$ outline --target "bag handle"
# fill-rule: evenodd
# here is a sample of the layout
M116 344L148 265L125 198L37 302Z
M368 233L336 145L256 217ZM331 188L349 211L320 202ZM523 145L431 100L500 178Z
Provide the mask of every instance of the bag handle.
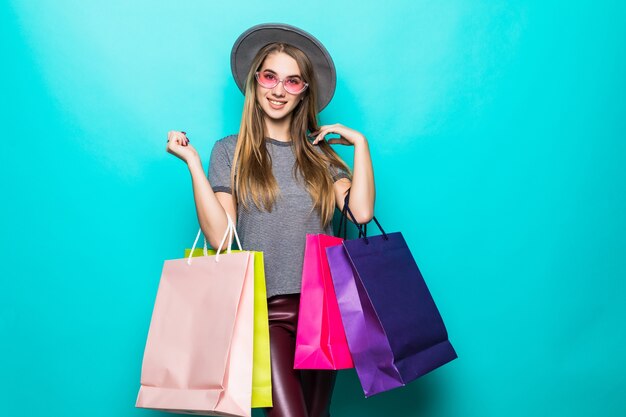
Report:
M369 241L367 237L367 224L360 224L356 221L355 217L349 208L349 200L350 188L346 194L346 195L342 212L342 216L340 224L340 228L343 224L344 228L344 239L346 234L347 216L348 214L359 230L359 238L363 237L366 244L369 244ZM381 232L384 240L389 240L387 235L378 221L374 215L372 219L374 221ZM344 217L346 217L346 221L345 224L343 223Z
M352 188L348 188L341 213L340 221L338 228L338 237L342 237L344 240L347 239L347 232L348 216L347 212L349 204L349 197L351 189ZM367 224L363 225L363 231L360 224L355 221L354 222L355 226L359 229L359 234L358 238L364 237L367 232ZM354 216L351 216L353 219L354 220Z
M228 213L226 213L227 219L227 227L225 232L216 251L215 261L219 263L219 255L228 236L228 243L226 247L226 252L231 254L231 248L234 235L239 250L242 250L242 246L238 235L234 223ZM195 239L187 261L188 264L191 264L191 259L195 250L197 243L202 232L202 229L200 228ZM208 256L206 236L204 240L203 252L204 256Z

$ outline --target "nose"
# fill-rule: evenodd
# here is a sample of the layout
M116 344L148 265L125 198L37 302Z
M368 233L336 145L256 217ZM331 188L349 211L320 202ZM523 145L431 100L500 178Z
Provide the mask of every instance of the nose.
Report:
M272 89L272 93L275 95L280 96L284 96L286 92L285 88L284 90L284 85L282 80L279 80L278 84Z

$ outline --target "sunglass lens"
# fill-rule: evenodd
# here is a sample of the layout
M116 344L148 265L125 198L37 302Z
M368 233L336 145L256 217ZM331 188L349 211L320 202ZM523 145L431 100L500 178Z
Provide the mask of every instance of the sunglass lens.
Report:
M259 72L258 80L260 84L264 87L268 88L272 88L277 84L277 80L276 76L272 73L268 72L261 72L260 74Z
M302 90L304 86L304 82L299 78L295 77L291 78L292 77L285 79L284 84L285 88L288 92L296 94L302 91Z

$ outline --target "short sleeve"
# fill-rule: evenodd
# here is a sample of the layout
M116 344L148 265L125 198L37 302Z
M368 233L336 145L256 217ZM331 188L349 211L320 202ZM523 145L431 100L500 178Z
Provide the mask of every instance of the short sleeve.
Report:
M342 168L336 166L330 165L329 167L329 171L332 178L332 181L335 182L339 180L339 179L346 178L350 179L352 178L351 174ZM318 153L322 153L324 152L319 146L315 146L314 148Z
M331 172L333 182L335 182L343 178L351 179L351 175L343 169L334 166L330 166L330 174Z
M219 140L214 144L210 158L208 174L208 178L214 192L224 192L232 194L231 182L230 181L232 162L232 157L229 152L224 140Z

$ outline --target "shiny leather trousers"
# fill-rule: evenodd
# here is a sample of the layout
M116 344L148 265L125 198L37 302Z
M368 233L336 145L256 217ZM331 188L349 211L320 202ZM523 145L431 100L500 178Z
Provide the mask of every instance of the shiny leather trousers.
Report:
M336 371L328 370L294 370L294 366L296 331L298 319L300 294L291 294L273 296L268 299L268 309L272 379L272 387L273 407L264 409L266 417L329 417L330 402L336 378Z

